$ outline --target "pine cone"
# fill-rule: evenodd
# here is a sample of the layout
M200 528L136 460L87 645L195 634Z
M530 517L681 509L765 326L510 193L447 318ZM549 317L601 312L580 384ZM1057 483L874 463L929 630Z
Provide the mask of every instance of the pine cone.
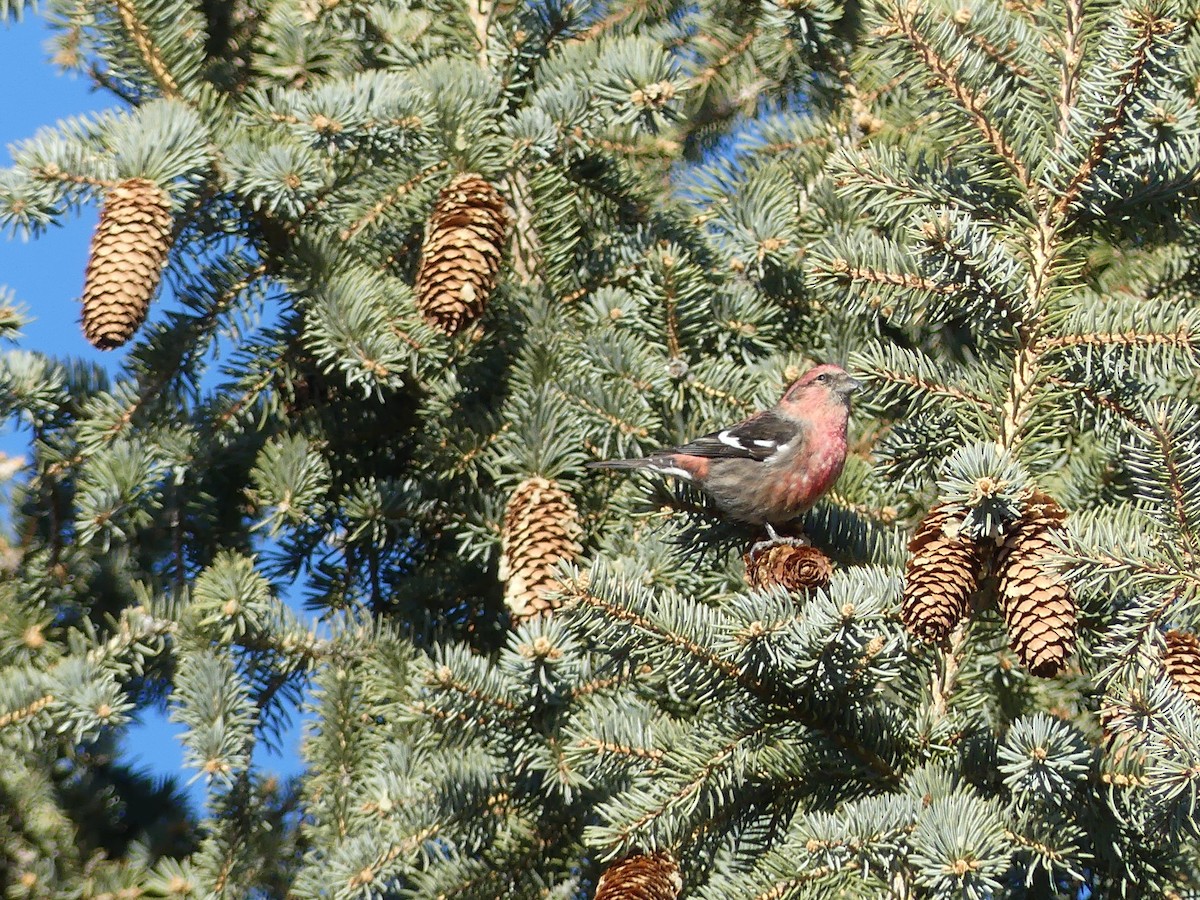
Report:
M1060 553L1051 539L1051 532L1061 527L1067 513L1049 496L1038 493L1031 500L1024 516L1011 529L997 552L996 569L999 581L999 603L1009 631L1010 645L1030 673L1038 677L1052 677L1062 670L1074 649L1076 640L1076 609L1069 587L1063 578L1048 566L1047 559Z
M493 186L476 173L459 174L440 193L428 224L415 284L417 303L423 316L430 325L448 335L453 335L480 315L496 286L508 225L504 199Z
M151 299L158 285L171 245L172 220L169 197L156 183L142 178L129 178L108 191L91 247L82 298L84 334L97 349L114 349L130 339L145 319Z
M780 542L772 545L760 552L749 551L744 557L747 583L754 588L761 588L778 584L790 591L812 591L829 586L833 571L832 562L824 553L813 547Z
M499 577L505 583L504 600L515 616L522 619L551 610L556 605L545 595L558 589L557 567L560 562L574 559L582 551L577 541L580 530L577 510L570 496L555 483L539 476L533 476L521 483L509 498L505 514L502 537L502 555Z
M908 545L910 556L907 565L901 616L907 628L914 636L930 642L944 641L967 613L971 596L977 589L983 554L979 545L968 537L960 536L963 514L950 505L940 505L930 510L919 524Z
M683 885L679 867L668 853L660 852L650 855L635 855L610 865L599 878L594 900L676 900L681 894Z
M1163 657L1163 665L1168 675L1183 692L1195 702L1200 703L1200 640L1194 634L1173 630L1166 634L1166 647Z

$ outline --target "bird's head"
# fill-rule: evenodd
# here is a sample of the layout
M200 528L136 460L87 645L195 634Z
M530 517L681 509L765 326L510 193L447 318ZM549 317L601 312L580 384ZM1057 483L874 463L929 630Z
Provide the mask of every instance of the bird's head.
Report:
M782 403L802 409L833 406L848 407L850 394L862 386L860 382L852 377L838 365L826 364L814 367L792 384L784 395Z

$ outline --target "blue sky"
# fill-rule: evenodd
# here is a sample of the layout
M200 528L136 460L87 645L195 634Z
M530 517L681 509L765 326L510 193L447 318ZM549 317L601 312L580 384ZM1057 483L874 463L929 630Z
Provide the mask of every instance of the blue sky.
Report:
M0 286L10 288L34 320L24 331L21 347L61 357L71 356L97 361L115 373L121 364L122 350L103 353L92 348L81 334L78 305L91 235L98 216L97 208L85 208L61 226L29 241L0 236ZM65 118L116 105L116 101L105 93L92 91L88 82L80 77L61 75L48 60L47 41L51 34L40 16L27 14L23 22L0 25L0 83L20 87L6 91L0 110L0 166L11 166L10 145L32 136L37 129ZM130 757L157 774L181 775L184 782L194 774L182 769L182 748L175 736L179 729L161 714L151 714L129 731L123 744ZM266 755L260 762L283 775L298 771L298 726L281 736L284 747L283 756ZM0 451L10 455L24 453L28 435L5 425L0 435ZM203 785L196 781L190 790L198 805L204 797Z

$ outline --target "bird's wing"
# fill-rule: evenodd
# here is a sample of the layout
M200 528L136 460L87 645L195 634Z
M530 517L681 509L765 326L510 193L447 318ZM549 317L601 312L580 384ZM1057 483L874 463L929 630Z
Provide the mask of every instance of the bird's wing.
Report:
M804 440L804 428L802 424L786 418L771 410L759 413L736 425L698 438L670 452L707 458L767 460L779 453L794 448L795 442Z

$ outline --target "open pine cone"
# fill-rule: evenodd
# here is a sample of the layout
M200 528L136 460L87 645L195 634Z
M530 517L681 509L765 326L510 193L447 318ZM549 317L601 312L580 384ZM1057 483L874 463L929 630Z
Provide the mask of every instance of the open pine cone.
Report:
M1173 630L1165 635L1166 647L1163 656L1164 669L1175 684L1193 701L1200 703L1200 641L1195 634Z
M601 876L597 885L595 900L675 900L681 895L683 884L678 865L668 853L660 852L649 855L635 855L610 865Z
M84 335L97 349L114 349L129 340L145 320L150 302L156 290L171 246L173 222L169 197L156 183L143 178L129 178L114 187L107 194L92 241L82 297Z
M1059 553L1051 537L1053 531L1061 528L1067 513L1051 498L1039 492L1030 500L1026 513L1008 532L996 555L996 570L999 581L999 604L1007 624L1011 646L1030 673L1039 677L1051 677L1062 671L1076 644L1076 609L1068 584L1049 564L1049 559Z
M747 583L754 588L761 588L771 585L779 585L790 591L811 591L829 586L833 571L832 562L823 552L814 547L778 542L757 553L750 551L744 557Z
M504 592L505 602L515 616L522 619L552 610L556 604L549 597L559 586L556 570L559 563L576 558L581 549L577 541L580 530L578 511L569 494L554 482L539 476L533 476L522 482L514 491L507 504L502 533L502 553L499 576L505 584Z
M481 315L497 283L509 221L504 199L488 181L475 173L464 173L455 177L440 193L427 226L426 238L421 253L415 286L417 304L427 323L448 335L453 335Z
M940 505L930 510L919 524L908 545L910 556L907 564L901 616L909 632L924 640L935 643L945 640L967 613L972 595L977 589L983 554L978 544L969 537L961 534L962 513L949 505Z

